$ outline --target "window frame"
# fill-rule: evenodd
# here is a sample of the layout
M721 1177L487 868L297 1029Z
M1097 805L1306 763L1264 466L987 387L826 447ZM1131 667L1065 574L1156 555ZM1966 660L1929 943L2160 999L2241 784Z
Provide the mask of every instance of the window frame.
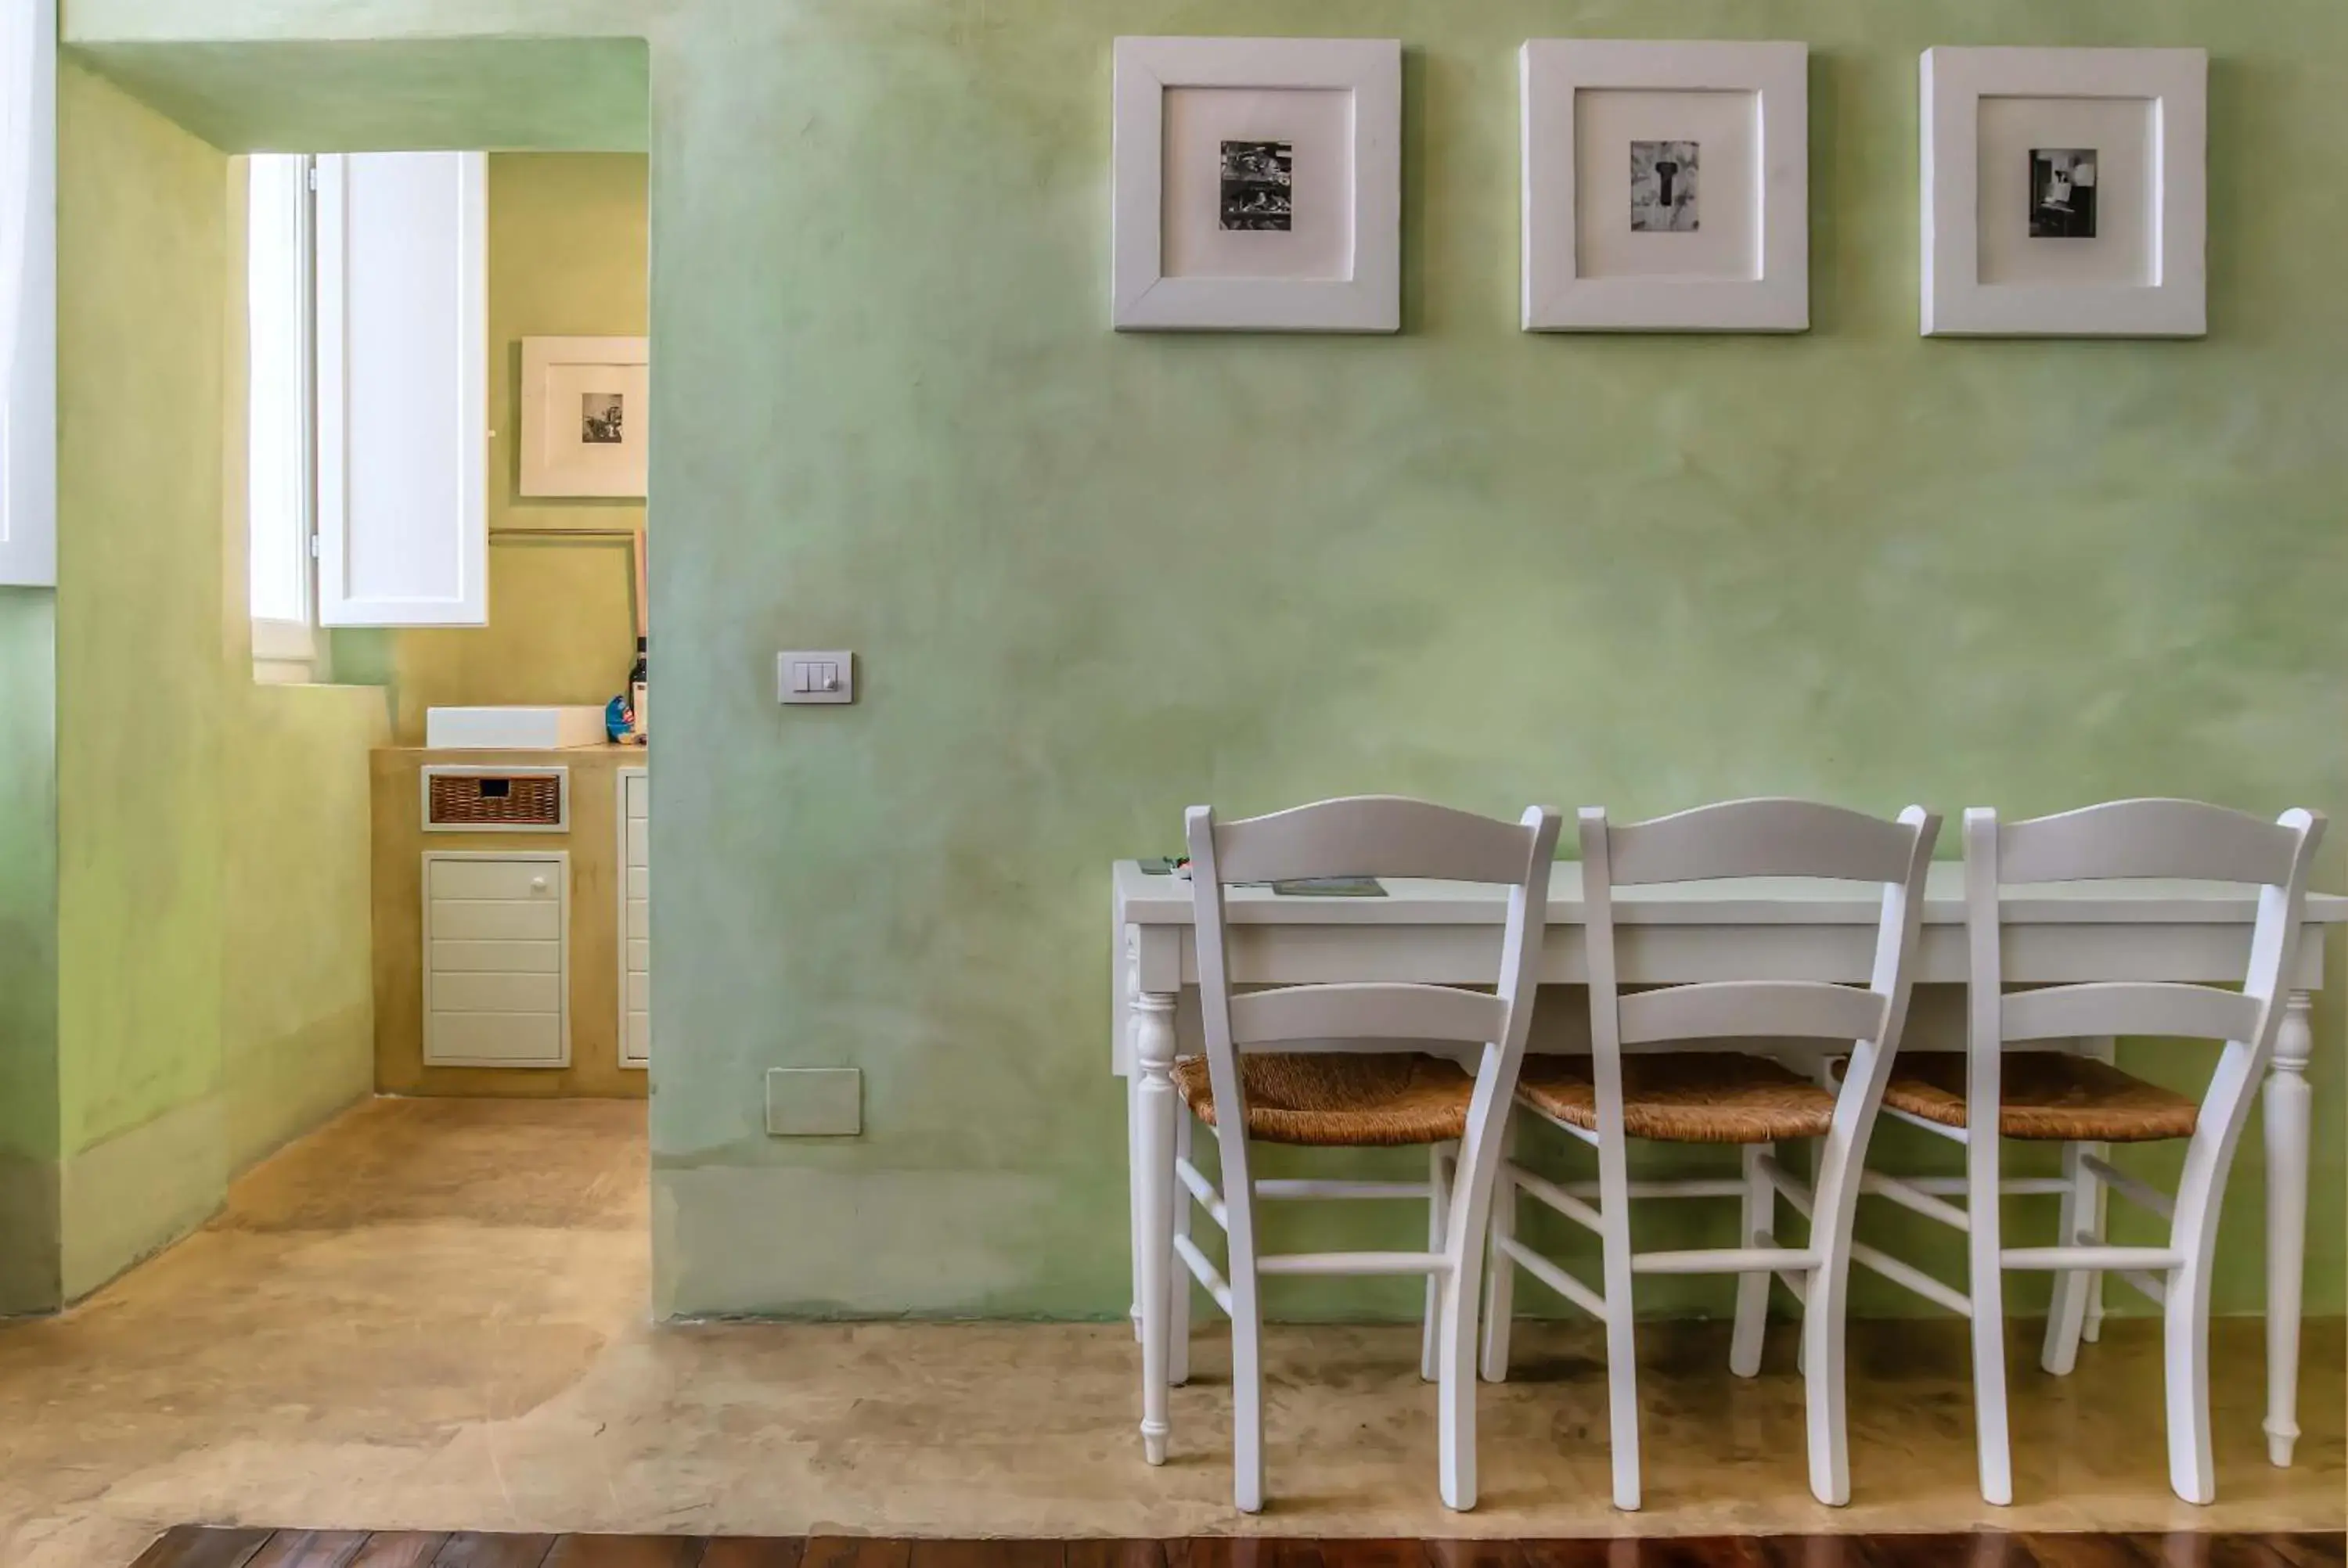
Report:
M247 194L246 431L245 528L249 556L262 548L255 531L252 456L255 374L252 317L254 249L250 241L259 216L254 197L265 167L288 159L298 173L294 217L296 288L292 358L299 367L299 384L292 400L301 425L294 443L300 455L299 512L293 543L303 619L292 620L252 612L253 561L248 559L246 577L255 681L264 683L299 683L314 679L321 651L317 564L319 510L318 505L317 292L316 159L307 154L255 154L249 159ZM284 548L285 540L271 540L273 550Z

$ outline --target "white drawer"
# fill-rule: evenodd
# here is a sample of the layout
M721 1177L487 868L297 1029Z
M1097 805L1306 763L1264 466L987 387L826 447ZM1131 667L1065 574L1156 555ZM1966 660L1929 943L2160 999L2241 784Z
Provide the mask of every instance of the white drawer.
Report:
M555 973L499 973L451 972L434 976L433 995L435 1008L443 1011L492 1013L542 1013L554 1016L563 1011L562 978Z
M624 1028L622 1043L622 1056L623 1062L639 1065L648 1064L650 1033L648 1014L637 1011L624 1014Z
M629 972L649 973L649 940L629 940L624 947L624 964Z
M627 821L625 836L626 853L626 864L633 867L648 866L649 825L647 818L636 818Z
M625 938L633 941L648 941L648 904L646 900L631 898L625 902L625 929L623 934Z
M432 900L536 900L557 904L561 897L562 867L558 861L502 858L467 859L434 858L427 860L426 896Z
M436 975L456 972L489 972L559 974L562 968L562 945L557 941L435 941L429 945L427 961Z
M639 971L631 971L623 977L623 1009L633 1013L648 1013L651 1007L649 974Z
M434 900L430 913L431 927L437 940L556 941L561 938L560 902L550 897L533 900Z
M432 1043L432 1061L445 1064L561 1066L567 1056L561 1017L548 1014L436 1011L427 1018L427 1040Z
M635 866L627 868L624 897L633 901L649 901L649 866Z
M642 819L649 816L649 774L632 772L622 774L624 815L630 819Z

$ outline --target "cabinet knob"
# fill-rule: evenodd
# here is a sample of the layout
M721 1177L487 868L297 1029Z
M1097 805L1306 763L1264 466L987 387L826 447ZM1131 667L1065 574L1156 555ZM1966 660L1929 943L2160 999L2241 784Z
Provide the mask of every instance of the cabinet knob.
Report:
M531 877L530 887L535 891L545 891L548 886L548 880L543 875Z

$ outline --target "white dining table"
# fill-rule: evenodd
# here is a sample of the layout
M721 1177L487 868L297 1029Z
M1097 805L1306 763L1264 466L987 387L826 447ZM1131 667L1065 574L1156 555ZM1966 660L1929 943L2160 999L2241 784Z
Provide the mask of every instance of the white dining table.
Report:
M1128 1079L1134 1310L1144 1355L1144 1445L1163 1451L1174 1184L1171 1173L1178 1100L1169 1075L1176 1055L1199 1050L1180 995L1198 982L1190 883L1128 860L1114 865L1112 1069ZM1407 981L1471 985L1496 982L1507 890L1485 885L1387 879L1383 897L1292 896L1256 886L1229 890L1230 970L1234 984ZM1615 890L1618 960L1624 981L1667 985L1730 978L1867 982L1880 906L1866 888L1798 881L1757 880ZM2238 885L2177 881L2049 884L2009 891L2003 904L2005 975L2024 985L2102 980L2239 982L2246 969L2258 890ZM2348 923L2348 896L2313 894L2262 1099L2265 1161L2269 1460L2288 1466L2294 1448L2311 1121L2312 996L2323 985L2323 925ZM1962 865L1931 867L1916 976L1921 986L1962 986L1967 975ZM1540 980L1574 986L1587 980L1580 866L1560 862L1552 873ZM2109 1055L2106 1040L2082 1042L2081 1049Z

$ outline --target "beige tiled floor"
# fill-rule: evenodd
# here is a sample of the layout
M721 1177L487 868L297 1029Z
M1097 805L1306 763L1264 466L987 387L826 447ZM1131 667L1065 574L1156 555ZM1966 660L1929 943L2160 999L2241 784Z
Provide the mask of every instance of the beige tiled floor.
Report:
M1179 1534L1242 1528L1229 1507L1220 1345L1201 1337L1199 1381L1176 1394L1174 1462L1153 1472L1138 1460L1133 1343L1123 1325L649 1325L643 1107L605 1102L382 1102L362 1107L247 1177L217 1223L58 1320L0 1325L0 1563L108 1568L168 1522L540 1530ZM2343 1522L2343 1330L2337 1320L2310 1326L2299 1465L2281 1472L2263 1462L2261 1334L2255 1321L2222 1324L2215 1388L2222 1501L2199 1512L2165 1491L2157 1331L2121 1323L2065 1382L2043 1378L2017 1353L2014 1424L2020 1506L1993 1514L1975 1497L1962 1339L1951 1322L1861 1325L1851 1373L1855 1505L1827 1512L1807 1499L1790 1334L1776 1331L1765 1376L1747 1385L1725 1376L1725 1338L1715 1326L1658 1326L1643 1338L1648 1509L1626 1517L1607 1506L1602 1362L1586 1328L1526 1328L1517 1379L1483 1396L1484 1506L1469 1516L1445 1513L1434 1495L1432 1392L1416 1380L1414 1329L1282 1328L1271 1337L1272 1511L1247 1527L1293 1532L1430 1534L2022 1527L2339 1529Z

